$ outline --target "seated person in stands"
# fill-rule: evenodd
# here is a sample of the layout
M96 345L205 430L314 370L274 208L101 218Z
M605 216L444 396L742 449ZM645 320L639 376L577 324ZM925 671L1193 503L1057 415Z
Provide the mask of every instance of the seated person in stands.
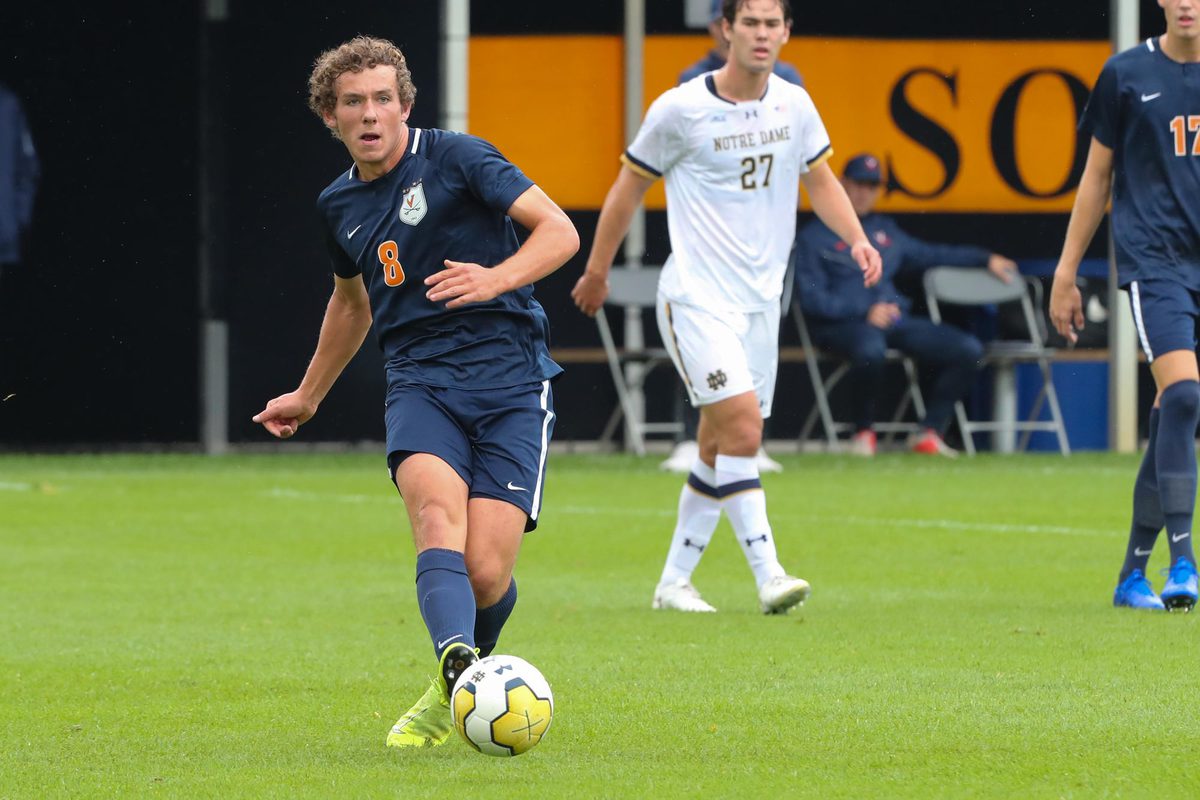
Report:
M796 235L796 290L814 345L849 359L853 365L843 383L851 389L855 430L849 451L864 456L875 455L875 401L881 387L885 352L889 348L898 349L935 372L924 397L926 409L921 432L908 441L913 452L953 457L957 455L941 438L950 420L954 405L969 390L983 350L978 339L957 327L909 315L911 302L895 288L894 279L901 270L920 270L939 265L984 266L1007 283L1017 274L1016 262L978 247L928 243L906 234L890 216L872 212L881 194L882 176L880 160L869 153L853 157L844 168L842 182L872 244L880 250L884 275L876 285L864 288L859 272L844 243L816 217Z

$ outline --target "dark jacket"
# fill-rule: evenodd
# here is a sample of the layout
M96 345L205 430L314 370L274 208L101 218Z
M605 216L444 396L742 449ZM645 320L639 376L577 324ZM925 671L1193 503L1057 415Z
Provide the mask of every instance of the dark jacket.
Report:
M817 217L799 231L796 241L796 271L795 290L805 315L820 320L841 320L865 318L870 307L879 302L894 302L907 314L912 302L895 287L893 280L901 270L921 270L940 265L967 266L986 266L991 252L980 247L929 243L906 234L890 216L874 213L861 220L865 233L882 258L882 278L871 288L864 287L861 271L851 256L850 248Z
M20 103L12 92L0 85L0 264L14 263L20 260L20 234L29 227L32 217L34 197L40 173L39 163Z

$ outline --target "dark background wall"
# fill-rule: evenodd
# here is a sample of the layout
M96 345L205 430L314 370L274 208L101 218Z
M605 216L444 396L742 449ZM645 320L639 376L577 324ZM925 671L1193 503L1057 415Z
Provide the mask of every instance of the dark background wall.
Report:
M313 207L314 196L348 163L344 151L305 108L305 80L317 52L362 31L389 36L406 50L420 91L412 122L419 127L437 124L439 75L437 3L409 1L387 4L351 0L318 8L275 0L229 0L229 20L204 27L201 3L166 4L132 0L116 9L88 2L6 3L0 11L0 78L24 103L43 166L43 178L24 262L0 273L0 399L0 447L187 442L198 439L200 103L202 34L218 57L210 66L217 111L212 120L226 177L217 185L219 246L214 301L231 323L231 439L261 441L248 419L266 399L295 385L312 351L330 284ZM924 0L905 4L874 4L867 15L851 4L796 4L798 33L835 36L993 38L1107 38L1106 4L1095 0L1026 0L1017 14L1005 0ZM473 33L620 33L621 2L566 4L542 0L500 4L476 0L471 19ZM928 214L903 221L913 233L931 238L981 242L1021 258L1052 257L1066 224L1058 214L1012 219ZM381 439L379 358L369 345L353 363L304 436L309 439ZM579 367L561 384L559 439L589 437L599 429L596 392L610 391L601 369ZM594 346L594 327L572 311L567 294L582 265L582 254L538 288L560 346ZM683 0L655 0L646 21L650 33L683 32ZM665 222L660 213L649 220L649 261L666 256ZM596 213L571 211L587 249ZM1149 1L1143 3L1144 30L1161 29L1161 11ZM520 103L520 65L511 65L514 103Z
M119 7L85 2L4 4L0 14L0 79L22 98L42 164L43 175L25 259L0 275L0 399L0 446L195 441L198 437L199 192L201 4L133 1ZM388 36L406 49L420 91L412 119L416 125L435 125L438 113L438 22L435 3L384 4L353 0L317 6L269 0L230 0L230 18L206 31L219 59L211 68L222 102L215 116L225 138L216 145L227 166L225 182L216 186L225 265L218 264L218 293L231 319L233 436L254 434L247 421L253 406L294 385L308 360L330 284L313 208L317 193L348 161L306 106L308 70L318 52L362 31ZM342 404L364 406L354 390L356 367L313 428L317 434L340 439L335 423Z

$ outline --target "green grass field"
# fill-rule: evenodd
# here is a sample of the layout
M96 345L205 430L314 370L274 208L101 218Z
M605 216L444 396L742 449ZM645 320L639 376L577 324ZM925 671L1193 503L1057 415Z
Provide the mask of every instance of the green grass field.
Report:
M552 458L541 528L527 540L517 569L521 599L499 647L539 665L555 689L556 718L542 746L515 760L489 759L455 739L442 748L408 753L384 749L385 733L434 670L431 646L414 601L412 549L406 519L379 455L313 455L214 458L169 456L0 457L0 797L585 798L1185 797L1195 795L1199 615L1151 615L1111 609L1111 593L1124 548L1135 458L1106 455L983 457L953 462L889 454L869 462L829 456L784 457L785 473L763 478L783 562L815 586L807 606L785 618L760 616L749 571L724 522L695 578L717 615L652 612L648 605L670 537L680 477L655 471L656 459L566 456Z

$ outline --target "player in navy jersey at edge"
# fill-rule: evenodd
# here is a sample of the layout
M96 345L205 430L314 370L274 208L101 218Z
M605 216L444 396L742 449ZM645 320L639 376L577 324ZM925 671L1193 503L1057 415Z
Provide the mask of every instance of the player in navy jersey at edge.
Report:
M529 284L557 269L578 250L578 236L570 220L536 185L488 143L473 136L406 125L416 93L402 52L388 40L360 36L318 56L309 80L310 107L347 149L354 163L318 196L334 273L334 286L311 362L298 389L271 400L254 419L276 437L289 438L311 417L372 326L387 363L385 414L388 469L408 511L416 552L417 600L439 661L439 674L414 706L391 729L386 744L399 747L440 745L452 732L448 690L465 667L493 649L518 596L513 571L523 535L535 527L541 503L546 459L554 418L550 381L562 371L549 357L547 319ZM510 218L531 232L520 246Z
M1197 577L1192 532L1197 485L1195 434L1200 415L1200 376L1196 355L1196 325L1200 310L1200 0L1158 0L1166 15L1167 32L1108 59L1097 81L1080 125L1092 138L1051 293L1050 317L1057 330L1072 342L1084 322L1081 295L1075 283L1078 265L1103 216L1111 191L1111 219L1119 284L1128 291L1141 346L1148 359L1157 390L1149 421L1149 442L1134 485L1131 532L1113 601L1115 606L1190 611L1197 601ZM1145 573L1152 547L1165 527L1170 563L1161 596L1156 595Z

